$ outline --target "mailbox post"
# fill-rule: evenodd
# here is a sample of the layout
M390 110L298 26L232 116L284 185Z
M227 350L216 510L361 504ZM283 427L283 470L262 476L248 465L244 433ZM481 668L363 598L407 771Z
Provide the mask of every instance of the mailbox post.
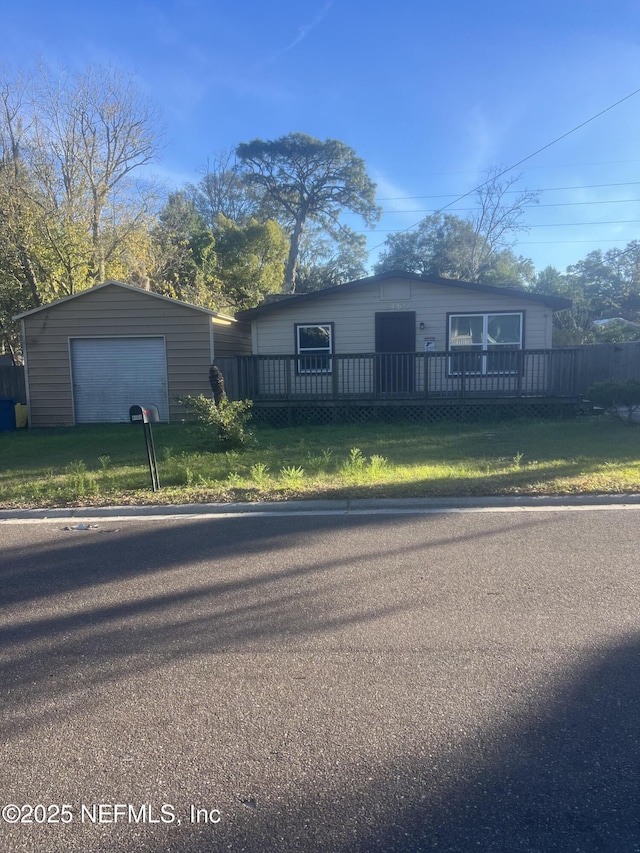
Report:
M129 410L130 423L141 423L143 427L148 462L151 480L152 491L158 491L160 487L154 443L151 427L151 423L155 423L159 422L159 414L156 406L148 406L132 405Z

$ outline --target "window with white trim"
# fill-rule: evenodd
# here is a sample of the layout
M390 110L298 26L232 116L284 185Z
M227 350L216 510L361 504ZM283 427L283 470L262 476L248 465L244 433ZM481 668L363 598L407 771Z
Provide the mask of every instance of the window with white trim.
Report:
M303 356L297 360L297 373L332 373L332 360L329 356L333 355L333 323L325 323L323 324L295 324L296 346L296 355Z
M476 356L451 357L449 368L450 374L457 375L463 372L470 374L503 374L516 373L518 368L518 358L516 351L522 350L523 332L523 314L519 312L498 312L481 314L453 314L449 316L449 350L453 353L476 353Z

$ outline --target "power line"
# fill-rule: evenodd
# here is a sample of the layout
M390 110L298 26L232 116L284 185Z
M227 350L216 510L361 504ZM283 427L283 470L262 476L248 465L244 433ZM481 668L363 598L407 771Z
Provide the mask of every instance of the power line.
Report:
M523 229L530 229L550 227L570 227L579 226L577 227L596 225L608 225L631 224L635 224L640 223L640 219L633 219L631 220L610 220L590 222L551 223L523 226Z
M640 162L638 159L626 159L628 160L606 161L597 161L578 163L548 165L530 166L529 169L546 170L572 168L581 168L593 166L614 165L623 165ZM421 178L432 177L455 176L477 174L477 170L466 170L464 171L428 172L429 173L419 172L405 173L390 175L384 175L385 180L392 181L408 178Z
M633 219L629 220L610 220L589 222L547 223L543 224L527 225L521 226L520 230L525 230L549 227L579 227L595 225L606 225L635 224L640 223L640 219ZM371 229L353 232L362 234L373 233L405 233L403 232L396 232L395 229Z
M634 199L599 200L588 201L570 202L549 203L526 205L526 207L530 209L552 207L581 206L585 206L607 204L640 203L640 198ZM466 210L473 210L470 208Z
M585 244L593 245L594 240L560 240L556 241L518 241L517 246L528 245L562 245ZM599 239L597 244L604 243L622 243L627 244L629 240L622 238L615 239Z
M585 126L631 98L640 92L640 87L574 127L510 166L499 172L466 193L459 196L447 205L440 209L440 211L448 209L449 207L481 189L492 181L494 181L561 141ZM403 233L410 230L420 223L415 224L397 233ZM368 254L369 254L384 244L379 244L369 249Z
M593 245L597 242L598 245L605 243L621 243L626 245L630 242L628 238L598 238L597 241L595 239L585 240L554 240L518 241L514 248L527 245L563 245L586 244ZM381 233L394 233L391 228ZM354 232L364 234L370 232Z
M576 202L569 202L547 203L539 204L535 203L523 205L523 209L533 210L543 208L548 208L574 206L606 205L611 204L636 203L640 203L640 198L634 199L600 200ZM394 210L383 212L382 216L389 216L398 214L419 213L435 214L438 210L433 208L427 209L420 209L413 208L404 210ZM457 213L472 212L477 208L452 208L451 212Z
M591 185L580 185L561 187L540 188L529 190L529 192L536 193L603 188L640 185L640 181L632 182L610 183ZM409 196L378 198L377 201L388 201L419 200L445 198L453 198L458 201L477 190L472 190L463 196L459 197L452 193L448 194L420 196ZM507 190L504 194L517 194L523 192L522 190ZM480 187L484 186L483 183Z

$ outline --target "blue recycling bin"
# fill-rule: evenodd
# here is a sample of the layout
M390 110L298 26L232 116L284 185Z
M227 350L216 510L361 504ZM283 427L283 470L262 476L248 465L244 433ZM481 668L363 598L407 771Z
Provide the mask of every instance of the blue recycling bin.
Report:
M0 431L16 430L15 405L15 400L12 398L0 398Z

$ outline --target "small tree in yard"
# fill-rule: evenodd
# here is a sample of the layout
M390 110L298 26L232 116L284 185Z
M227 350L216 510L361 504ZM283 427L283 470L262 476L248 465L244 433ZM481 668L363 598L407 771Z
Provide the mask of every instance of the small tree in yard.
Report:
M253 404L251 400L237 401L229 401L225 393L223 373L216 365L212 364L209 371L209 383L212 389L213 399L201 395L197 397L188 396L179 400L195 418L199 424L202 437L207 443L211 442L220 449L230 449L245 446L252 438L252 434L246 425L252 416L250 410Z
M207 444L212 443L215 449L229 449L241 447L246 445L252 440L252 434L247 425L251 417L251 408L253 404L251 400L235 401L230 401L223 395L217 404L213 399L201 395L196 397L189 396L178 400L195 418L199 425L200 433Z

